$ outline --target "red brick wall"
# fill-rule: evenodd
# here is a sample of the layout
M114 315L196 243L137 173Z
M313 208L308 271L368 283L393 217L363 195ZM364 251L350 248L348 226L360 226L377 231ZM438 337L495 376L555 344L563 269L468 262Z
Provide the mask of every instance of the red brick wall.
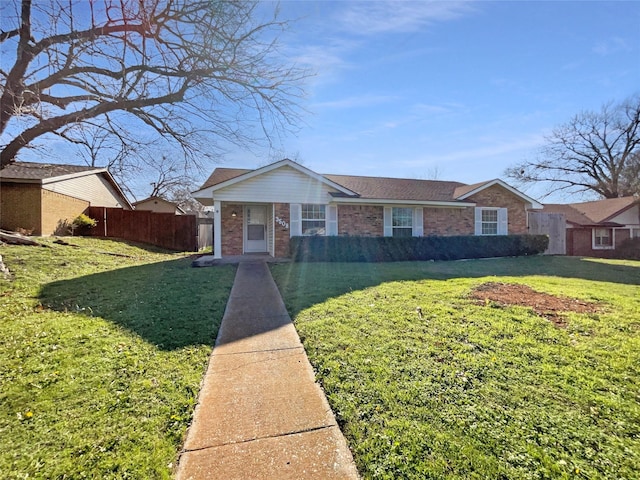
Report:
M223 256L239 255L243 254L243 207L239 204L223 204L221 208L221 248ZM233 217L231 213L235 211L237 216Z
M474 207L468 207L466 208L424 208L423 211L424 236L434 235L441 236L464 235L474 235Z
M338 205L338 235L365 236L383 236L384 233L383 206L354 205Z
M289 226L289 229L283 226L274 220L275 241L274 250L274 256L281 258L290 256L289 255L290 225L290 205L279 203L274 205L274 216L279 218Z
M470 197L466 200L476 203L478 207L506 207L508 210L508 234L527 234L527 215L524 203L520 198L502 187L498 185L494 185ZM471 234L475 231L472 227ZM473 215L473 208L471 210Z
M567 255L572 256L582 256L608 258L616 250L610 249L592 249L593 239L592 228L567 228ZM630 237L630 233L628 229L620 229L615 231L615 246L617 247L624 241Z

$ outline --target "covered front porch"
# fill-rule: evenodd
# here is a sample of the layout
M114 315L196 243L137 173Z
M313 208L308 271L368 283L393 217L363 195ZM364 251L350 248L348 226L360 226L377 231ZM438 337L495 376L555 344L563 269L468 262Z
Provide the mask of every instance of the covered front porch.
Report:
M287 204L249 202L230 202L214 201L213 250L213 257L217 259L247 255L260 255L275 258L288 256L289 222L289 209Z

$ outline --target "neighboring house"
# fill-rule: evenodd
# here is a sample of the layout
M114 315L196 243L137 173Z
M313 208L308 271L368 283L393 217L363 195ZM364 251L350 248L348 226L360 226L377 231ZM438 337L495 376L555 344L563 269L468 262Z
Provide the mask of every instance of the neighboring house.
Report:
M159 213L172 213L176 215L183 215L187 213L175 203L169 201L156 196L152 196L132 204L136 210L152 211Z
M216 258L247 253L267 253L276 257L288 257L290 237L306 235L394 236L457 235L498 235L527 233L527 212L531 209L541 209L542 205L500 180L493 180L473 185L456 182L319 174L290 160L286 159L254 170L217 168L199 190L191 194L204 204L214 206L214 254Z
M614 250L625 240L633 237L640 238L640 199L632 196L579 203L565 204L545 204L542 212L547 213L560 213L565 215L567 227L566 232L567 255L582 256L607 256L610 250Z
M66 234L67 227L78 215L86 212L89 206L119 207L125 209L133 209L131 204L106 168L99 168L69 165L46 164L27 162L15 162L0 171L0 228L11 230L23 229L36 235Z

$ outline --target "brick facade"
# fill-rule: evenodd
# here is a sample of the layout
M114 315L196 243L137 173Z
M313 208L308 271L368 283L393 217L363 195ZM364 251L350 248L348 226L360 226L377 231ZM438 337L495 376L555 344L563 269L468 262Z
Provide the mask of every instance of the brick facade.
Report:
M89 201L86 201L58 193L43 189L42 194L42 235L66 235L69 233L68 226L78 215L85 213L90 205Z
M274 256L280 258L289 257L290 225L290 209L289 204L278 203L274 205L274 215L289 227L286 227L274 220L275 245L274 248Z
M520 198L509 191L497 185L494 185L470 197L466 200L476 203L478 207L506 207L508 211L508 234L528 234L527 223L527 213L523 202ZM471 234L475 231L472 227Z
M222 255L225 256L239 255L243 254L243 206L240 204L223 204L221 208L221 230L222 228L221 243ZM232 214L235 210L237 216L233 217Z
M42 231L41 218L41 202L40 185L35 185L4 182L0 186L0 228L13 231L20 229L24 229L31 232L35 235L41 235Z
M338 205L338 235L363 236L383 236L384 232L384 210L382 206L356 205Z
M566 232L567 246L567 250L566 254L570 256L579 256L598 257L605 258L611 255L616 250L612 249L592 249L593 237L592 228L567 228ZM617 248L624 241L630 238L630 233L629 229L615 229L615 247Z
M470 235L474 235L474 208L470 207L464 208L423 208L423 230L425 236L441 236Z
M85 212L89 206L89 202L77 198L43 189L39 185L31 184L24 184L5 182L0 186L0 228L11 230L24 229L34 235L43 235L68 234L67 225L73 221L77 216Z
M424 235L450 236L455 235L474 235L475 225L475 207L449 208L423 207L423 215ZM340 204L337 209L338 215L338 235L360 236L371 237L384 235L384 207L380 205L356 205ZM508 208L508 234L527 234L527 222L525 206L522 199L498 185L494 185L467 199L481 207ZM222 239L222 256L239 255L243 254L243 204L223 204L221 213ZM290 222L290 206L286 203L273 203L274 215L271 220L274 236L274 257L289 257ZM230 214L234 211L238 214L235 218ZM276 222L276 217L281 220Z

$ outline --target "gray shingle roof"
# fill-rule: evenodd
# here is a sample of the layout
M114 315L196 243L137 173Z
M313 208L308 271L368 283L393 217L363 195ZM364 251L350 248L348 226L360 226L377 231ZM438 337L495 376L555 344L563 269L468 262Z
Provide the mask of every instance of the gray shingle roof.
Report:
M640 201L640 200L632 196L618 198L604 199L595 201L567 204L545 204L543 211L550 213L564 213L567 221L575 224L582 225L602 224L631 207Z
M18 180L40 180L93 170L104 170L100 168L84 166L70 165L51 164L28 162L15 162L0 170L0 178L7 180L13 179Z

